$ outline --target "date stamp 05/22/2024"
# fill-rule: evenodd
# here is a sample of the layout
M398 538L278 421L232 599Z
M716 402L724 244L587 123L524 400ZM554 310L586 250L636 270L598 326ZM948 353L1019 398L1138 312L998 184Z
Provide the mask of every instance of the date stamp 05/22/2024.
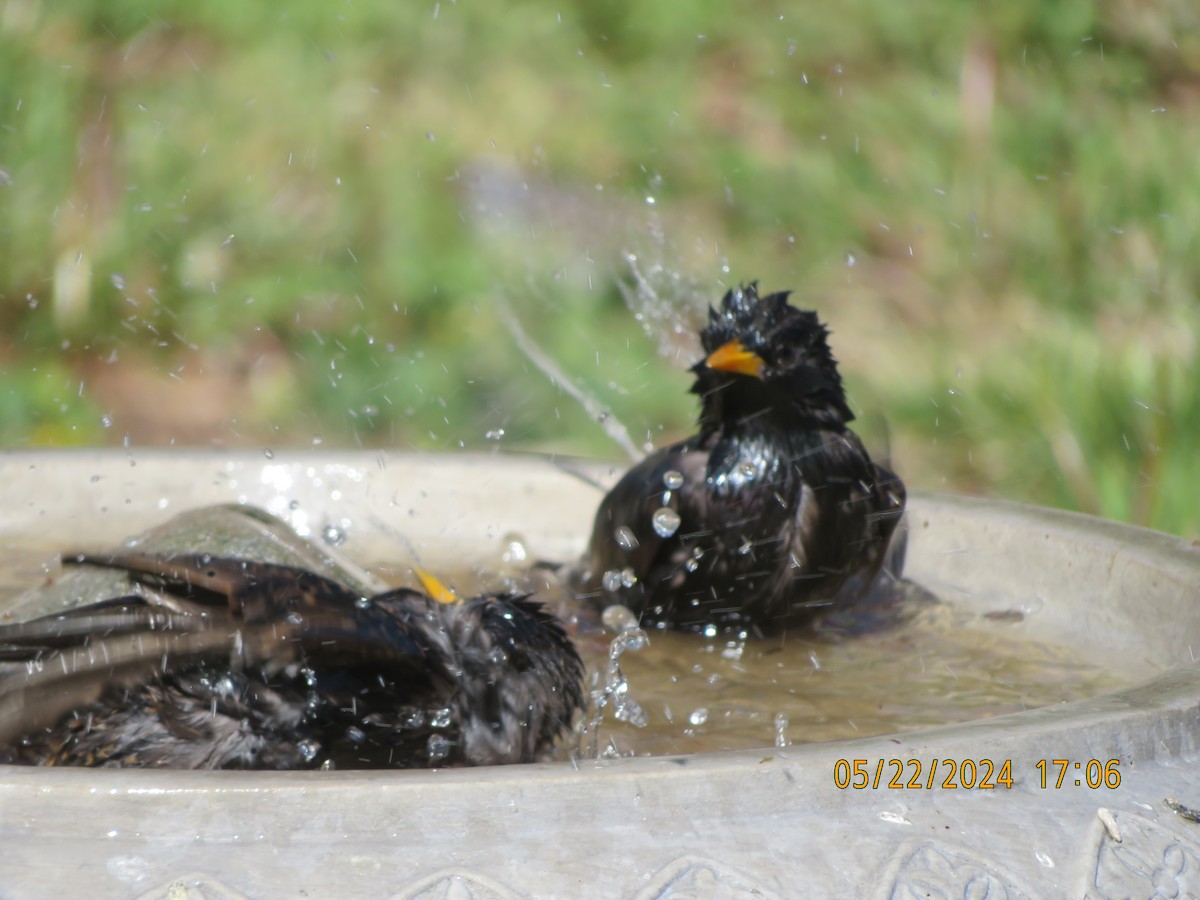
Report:
M974 759L847 759L841 758L834 763L833 776L835 788L852 790L907 789L935 790L1012 789L1015 779L1012 760ZM1067 788L1116 789L1121 785L1120 759L1099 760L1041 759L1034 764L1032 774L1042 790L1058 790Z

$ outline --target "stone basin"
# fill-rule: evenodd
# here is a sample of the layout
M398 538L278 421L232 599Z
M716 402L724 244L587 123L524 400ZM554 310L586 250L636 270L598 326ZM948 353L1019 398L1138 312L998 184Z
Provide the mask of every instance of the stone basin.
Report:
M1049 643L1091 647L1136 675L1137 684L1088 699L950 726L840 742L675 756L433 771L258 773L0 768L0 897L229 898L308 897L1055 897L1200 896L1200 826L1164 803L1200 806L1200 548L1178 538L1057 510L915 491L910 504L907 575L958 605L982 611L1021 611L1010 627ZM428 568L461 565L465 557L496 557L507 535L517 531L542 558L570 559L582 549L603 483L620 472L603 464L513 455L86 450L0 453L0 550L28 582L60 547L117 542L190 508L229 502L259 505L313 530L341 528L344 555L368 563L405 555L408 541ZM987 770L1007 763L1013 786L965 788Z

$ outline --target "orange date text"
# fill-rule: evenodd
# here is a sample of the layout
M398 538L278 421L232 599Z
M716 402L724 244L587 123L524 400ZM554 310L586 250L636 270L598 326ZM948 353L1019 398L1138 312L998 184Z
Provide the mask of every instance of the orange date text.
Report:
M1013 784L1012 760L972 759L935 759L879 759L874 761L863 759L838 759L834 765L834 784L837 789L902 789L946 790L1011 788Z

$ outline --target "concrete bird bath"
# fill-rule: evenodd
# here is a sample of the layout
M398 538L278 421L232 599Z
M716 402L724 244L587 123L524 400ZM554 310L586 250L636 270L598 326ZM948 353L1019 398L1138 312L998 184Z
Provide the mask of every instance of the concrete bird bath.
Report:
M1069 703L957 725L849 741L691 755L436 771L263 773L29 769L0 766L0 897L229 898L308 897L1053 897L1200 896L1200 826L1165 806L1165 798L1200 807L1200 549L1177 538L1077 515L992 501L917 493L910 501L907 574L955 605L1000 616L1021 607L1010 628L1051 644L1094 646L1141 679L1134 686ZM541 557L567 559L581 552L599 496L597 489L544 459L495 455L34 451L0 453L0 548L29 581L60 547L118 542L189 508L229 502L254 504L284 515L301 511L311 529L342 528L344 555L367 562L405 556L398 532L413 543L426 567L459 566L474 552L495 556L505 535L518 530ZM967 788L963 782L996 781L1005 762L1013 784ZM610 470L593 464L587 470L603 480Z

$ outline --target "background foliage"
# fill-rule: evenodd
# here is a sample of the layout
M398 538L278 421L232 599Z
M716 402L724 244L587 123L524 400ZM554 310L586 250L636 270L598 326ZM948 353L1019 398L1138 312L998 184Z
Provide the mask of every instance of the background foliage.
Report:
M865 434L914 486L972 491L1089 511L1188 535L1200 534L1200 390L1196 370L1200 164L1200 11L1185 0L985 4L852 0L836 8L814 3L461 2L89 0L3 0L0 4L0 442L7 446L83 444L368 445L436 450L498 446L615 456L620 452L580 407L534 368L505 324L507 307L529 336L645 443L687 433L695 410L683 369L697 354L690 330L702 307L738 280L791 289L829 323Z

